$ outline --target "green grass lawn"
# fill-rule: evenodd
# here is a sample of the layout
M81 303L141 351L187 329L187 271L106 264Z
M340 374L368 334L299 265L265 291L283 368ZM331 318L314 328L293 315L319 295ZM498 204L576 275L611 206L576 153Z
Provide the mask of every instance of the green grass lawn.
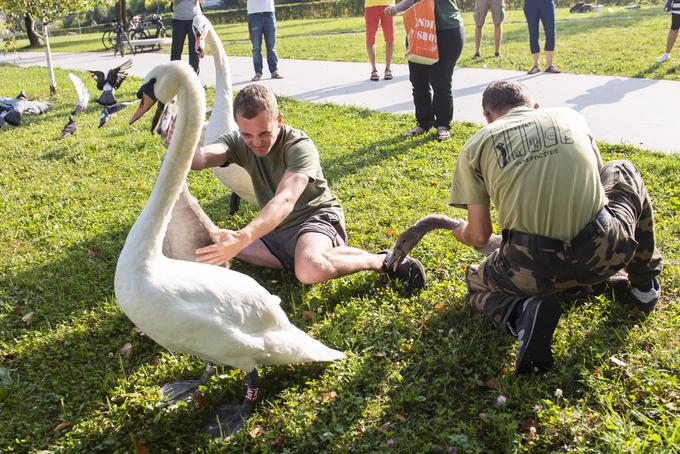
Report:
M567 9L559 9L557 13L556 64L568 73L593 74L680 80L679 62L673 59L662 65L656 64L656 59L665 49L666 36L670 23L670 15L664 12L660 6L649 7L638 10L627 10L615 6L601 13L570 14ZM367 61L365 48L364 21L362 17L348 18L280 21L277 37L277 52L281 58L313 59L343 61ZM458 65L462 67L483 67L522 70L527 70L531 65L528 42L528 32L522 10L508 11L504 27L502 58L493 57L493 27L489 24L485 27L482 52L483 58L479 61L472 60L474 49L474 22L469 11L463 14L467 39L465 48ZM215 26L229 55L250 56L251 45L248 40L246 23ZM102 49L101 34L53 37L52 45L53 51L97 51ZM405 36L401 19L396 17L396 63L405 63L402 45ZM378 35L379 61L385 61L381 34ZM17 43L22 50L28 49L26 40Z
M556 370L540 377L516 376L512 370L516 341L489 329L482 317L471 312L465 299L464 268L481 260L480 255L443 232L428 236L412 254L425 264L431 284L413 298L368 271L315 286L300 285L291 273L234 265L282 298L282 306L293 323L330 346L347 352L349 359L337 363L262 368L262 399L248 427L228 441L211 441L198 430L214 404L242 399L243 372L223 367L205 390L205 402L159 409L159 386L165 382L198 376L205 365L198 358L170 353L136 332L116 304L112 283L116 261L129 229L147 201L163 151L159 138L148 134L148 119L128 127L129 108L102 129L96 128L100 111L93 106L77 118L80 128L74 137L58 139L75 96L65 88L47 115L25 118L21 128L0 128L0 380L0 452L66 451L71 452L445 452L567 452L671 452L680 450L680 332L680 186L680 156L655 154L630 147L601 145L605 160L630 158L642 171L655 207L658 244L666 260L659 309L646 318L606 298L563 302L564 313L555 335ZM411 126L412 117L282 99L281 108L288 123L307 131L319 148L326 177L345 208L350 244L373 252L390 246L399 232L423 216L435 212L465 216L445 203L460 146L479 126L456 122L452 141L438 144L433 137L406 139L399 133ZM235 228L248 221L256 211L247 205L233 218L226 214L229 192L208 172L193 173L188 178L191 190L218 225ZM31 97L48 98L44 69L0 65L3 92L27 91ZM120 99L132 99L140 81L131 77L118 92ZM129 358L118 352L127 342L134 346ZM58 84L68 87L66 72L58 70ZM82 72L82 80L94 92L94 82ZM496 403L501 394L508 399L504 406ZM32 312L31 324L21 320Z

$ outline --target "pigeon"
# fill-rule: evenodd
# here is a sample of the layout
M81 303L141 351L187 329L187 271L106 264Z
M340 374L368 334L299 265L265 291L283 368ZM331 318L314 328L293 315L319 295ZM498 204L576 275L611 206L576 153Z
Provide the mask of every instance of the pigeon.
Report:
M128 60L116 68L109 70L105 78L103 71L89 71L94 79L96 80L97 88L102 91L101 95L97 98L96 102L103 106L111 106L117 103L116 102L114 94L116 89L118 89L127 76L127 71L131 68L132 64L131 58Z
M20 114L37 115L45 113L50 107L52 101L30 101L24 90L22 90L16 98L6 98L0 97L0 106L5 107L10 107Z
M135 104L137 102L123 102L121 103L117 103L111 106L105 106L102 110L98 127L100 128L110 121L114 114L118 112L126 107L131 104Z
M61 138L68 137L66 136L72 135L76 132L77 128L77 123L74 118L73 114L69 114L69 121L64 127L61 133Z
M86 110L89 100L89 92L79 77L72 73L69 73L68 76L73 84L77 94L78 99L72 113L74 116L78 113Z
M19 126L21 118L21 114L12 108L7 106L0 105L0 128L6 123L7 123L13 126Z

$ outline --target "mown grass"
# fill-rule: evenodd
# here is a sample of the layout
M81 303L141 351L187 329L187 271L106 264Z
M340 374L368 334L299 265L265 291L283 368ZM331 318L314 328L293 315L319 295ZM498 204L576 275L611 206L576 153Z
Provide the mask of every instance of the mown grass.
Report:
M570 14L565 7L557 11L557 28L556 63L566 72L575 73L680 80L679 63L673 59L663 64L656 64L656 59L665 49L667 31L670 26L670 17L658 6L629 10L614 6L600 13ZM277 53L282 58L364 62L366 58L363 17L348 18L280 21L277 37ZM467 41L458 66L527 70L531 65L529 53L527 25L521 10L508 11L505 24L501 59L493 56L493 27L489 24L485 26L481 61L474 61L474 22L470 12L463 13ZM230 55L249 56L251 49L245 24L216 25L217 31ZM102 51L101 34L52 37L52 48L56 51ZM402 44L405 38L402 20L396 17L396 42L395 63L405 63ZM378 36L378 61L385 61L381 35ZM28 50L26 40L17 43L22 50Z
M78 116L79 130L73 138L57 138L75 98L65 89L47 115L26 118L21 128L0 128L0 409L0 451L135 452L448 452L453 447L459 452L670 452L680 450L679 367L680 348L678 291L680 284L680 158L602 143L604 159L630 158L642 171L655 205L658 242L667 264L662 277L663 294L656 312L646 318L606 298L562 302L565 312L555 334L556 369L540 378L513 374L514 340L489 329L481 316L472 313L466 302L464 268L482 257L443 232L426 237L414 253L426 266L431 284L412 298L367 271L312 287L299 284L290 273L251 268L235 262L233 268L248 273L282 299L282 305L292 322L328 345L346 351L350 358L338 363L262 368L262 399L248 427L228 441L211 441L198 430L213 405L242 399L243 373L225 367L204 391L204 403L160 409L158 387L167 381L197 376L205 365L196 357L172 354L136 332L116 304L112 282L116 261L128 231L148 199L163 149L157 138L150 138L145 121L129 128L125 110L105 128L97 129L98 108ZM456 122L451 142L439 144L431 137L404 139L399 133L411 125L411 117L281 99L281 108L287 122L306 131L318 146L327 179L344 206L351 245L374 251L390 246L399 232L427 213L442 212L458 217L465 214L446 205L450 180L460 147L479 126ZM190 174L189 186L211 217L221 226L239 227L256 213L247 205L233 219L226 214L229 193L207 172ZM32 97L48 97L42 69L0 65L3 96L25 89ZM131 99L139 84L133 77L118 92L121 99ZM118 351L128 342L134 346L129 358ZM58 83L68 87L65 71L57 70ZM93 81L81 74L83 80L94 93ZM506 404L496 404L500 394L507 398ZM33 312L30 325L21 319Z

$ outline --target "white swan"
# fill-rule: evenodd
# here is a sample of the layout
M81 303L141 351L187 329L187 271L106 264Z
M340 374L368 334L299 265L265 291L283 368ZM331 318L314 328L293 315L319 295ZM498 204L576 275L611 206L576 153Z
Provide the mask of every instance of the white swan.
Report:
M344 358L345 354L328 348L291 324L279 304L279 298L269 293L249 276L217 266L171 259L162 254L163 237L174 205L184 184L199 137L205 105L205 95L197 76L186 63L176 61L153 68L145 79L138 93L143 102L131 118L131 123L143 115L155 101L166 102L176 95L178 105L177 130L173 137L146 206L130 230L117 264L114 284L117 301L124 313L153 340L172 351L196 355L212 363L237 367L248 372L249 389L244 404L229 414L230 418L219 419L222 425L213 425L214 433L230 433L239 429L252 410L257 394L257 364L274 365L318 361L329 361ZM203 378L210 374L210 366Z
M196 49L202 49L204 39L210 47L215 64L216 75L215 102L211 113L210 120L206 128L203 143L207 145L215 142L220 135L237 129L233 114L233 91L227 55L221 42L210 21L203 15L198 15L193 20L193 27L196 38ZM213 172L223 184L230 188L241 198L256 206L259 206L255 194L251 178L244 168L234 164L228 166L212 168Z

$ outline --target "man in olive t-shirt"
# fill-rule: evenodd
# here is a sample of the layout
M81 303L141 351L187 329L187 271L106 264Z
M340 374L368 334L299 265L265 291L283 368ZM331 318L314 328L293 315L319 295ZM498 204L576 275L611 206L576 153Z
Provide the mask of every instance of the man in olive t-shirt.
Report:
M390 251L375 254L347 246L343 211L337 199L330 193L320 165L318 151L309 137L304 133L283 124L275 96L266 86L251 84L239 91L234 102L234 116L240 131L228 133L218 138L217 143L197 149L191 167L196 170L235 163L243 167L252 179L256 197L261 210L248 225L237 231L222 229L212 234L215 244L197 250L197 261L212 264L221 264L235 257L249 263L265 267L291 269L302 283L312 284L364 270L371 270L387 273L390 277L402 280L407 288L415 290L425 286L425 272L418 261L409 257L396 271L389 270L384 265Z
M638 170L629 161L612 161L603 166L597 145L583 118L571 109L537 109L523 86L515 82L497 81L488 86L483 95L482 105L488 124L466 142L458 158L451 190L450 205L468 209L468 221L452 232L464 244L480 247L487 245L492 235L490 204L494 204L503 238L500 248L491 253L479 266L469 266L466 278L472 307L484 314L499 330L507 330L519 339L515 371L522 373L548 370L553 364L550 342L561 313L560 304L554 295L569 288L603 282L622 268L628 272L625 299L647 313L654 309L660 293L659 275L662 269L662 260L655 247L652 206Z

